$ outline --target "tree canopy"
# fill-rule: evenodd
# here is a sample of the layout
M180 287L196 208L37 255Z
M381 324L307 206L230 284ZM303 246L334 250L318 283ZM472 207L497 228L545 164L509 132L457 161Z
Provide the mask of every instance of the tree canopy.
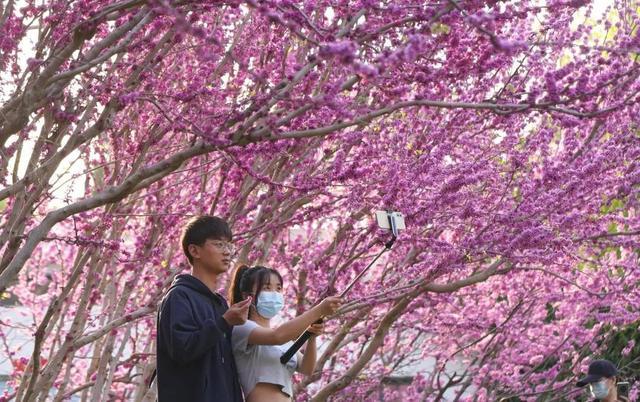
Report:
M316 375L297 381L296 397L301 400L350 400L399 392L382 385L407 367L431 358L434 368L417 373L403 392L403 400L478 400L561 398L575 393L574 383L592 356L600 354L611 333L638 322L640 296L638 192L640 178L638 2L615 2L605 9L585 0L509 1L482 0L396 1L251 0L244 1L136 0L27 1L4 0L0 10L0 289L33 312L34 350L30 359L9 355L14 368L5 398L27 401L80 396L85 400L142 400L153 397L146 384L154 367L155 307L174 275L189 268L178 243L181 224L195 214L215 214L230 221L238 248L237 261L272 266L283 274L291 315L308 308L323 292L342 289L367 263L388 237L370 219L377 209L401 210L408 224L393 249L356 287L348 302L329 323ZM455 362L465 368L454 373L447 368ZM3 319L0 337L12 326ZM631 342L620 353L636 350Z

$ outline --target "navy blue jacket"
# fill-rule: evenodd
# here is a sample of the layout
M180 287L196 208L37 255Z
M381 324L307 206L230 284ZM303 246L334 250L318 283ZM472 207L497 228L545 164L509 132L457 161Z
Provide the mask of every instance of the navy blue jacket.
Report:
M161 304L158 320L157 345L157 372L158 402L214 402L239 402L243 401L230 341L232 328L222 316L229 306L222 296L213 292L199 280L191 275L182 274L177 276Z

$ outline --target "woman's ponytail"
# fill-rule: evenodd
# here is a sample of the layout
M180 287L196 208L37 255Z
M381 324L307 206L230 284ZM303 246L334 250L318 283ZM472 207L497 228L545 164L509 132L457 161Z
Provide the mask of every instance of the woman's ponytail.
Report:
M231 281L231 285L229 289L229 296L230 304L234 304L239 302L243 300L242 295L242 286L241 288L243 278L250 269L247 265L239 265L235 270Z

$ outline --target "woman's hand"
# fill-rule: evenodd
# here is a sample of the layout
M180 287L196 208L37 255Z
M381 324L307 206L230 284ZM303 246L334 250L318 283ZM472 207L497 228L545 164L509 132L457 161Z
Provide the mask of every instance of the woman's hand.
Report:
M312 337L316 337L320 335L324 332L324 323L314 323L307 328L307 331L311 333Z
M323 300L320 304L323 316L333 315L337 310L343 303L342 298L334 296L329 296Z

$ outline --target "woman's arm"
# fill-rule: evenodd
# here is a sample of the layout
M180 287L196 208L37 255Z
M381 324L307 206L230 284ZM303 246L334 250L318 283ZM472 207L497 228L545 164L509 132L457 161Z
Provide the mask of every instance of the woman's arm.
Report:
M320 318L334 313L342 303L341 299L337 297L327 297L322 302L299 316L291 320L284 323L275 329L260 327L253 329L248 338L248 344L263 345L280 345L297 338L308 327Z
M297 371L307 376L311 376L315 369L317 357L316 344L316 340L317 336L323 332L323 324L314 324L307 329L314 334L309 339L306 346L302 361L298 366Z

